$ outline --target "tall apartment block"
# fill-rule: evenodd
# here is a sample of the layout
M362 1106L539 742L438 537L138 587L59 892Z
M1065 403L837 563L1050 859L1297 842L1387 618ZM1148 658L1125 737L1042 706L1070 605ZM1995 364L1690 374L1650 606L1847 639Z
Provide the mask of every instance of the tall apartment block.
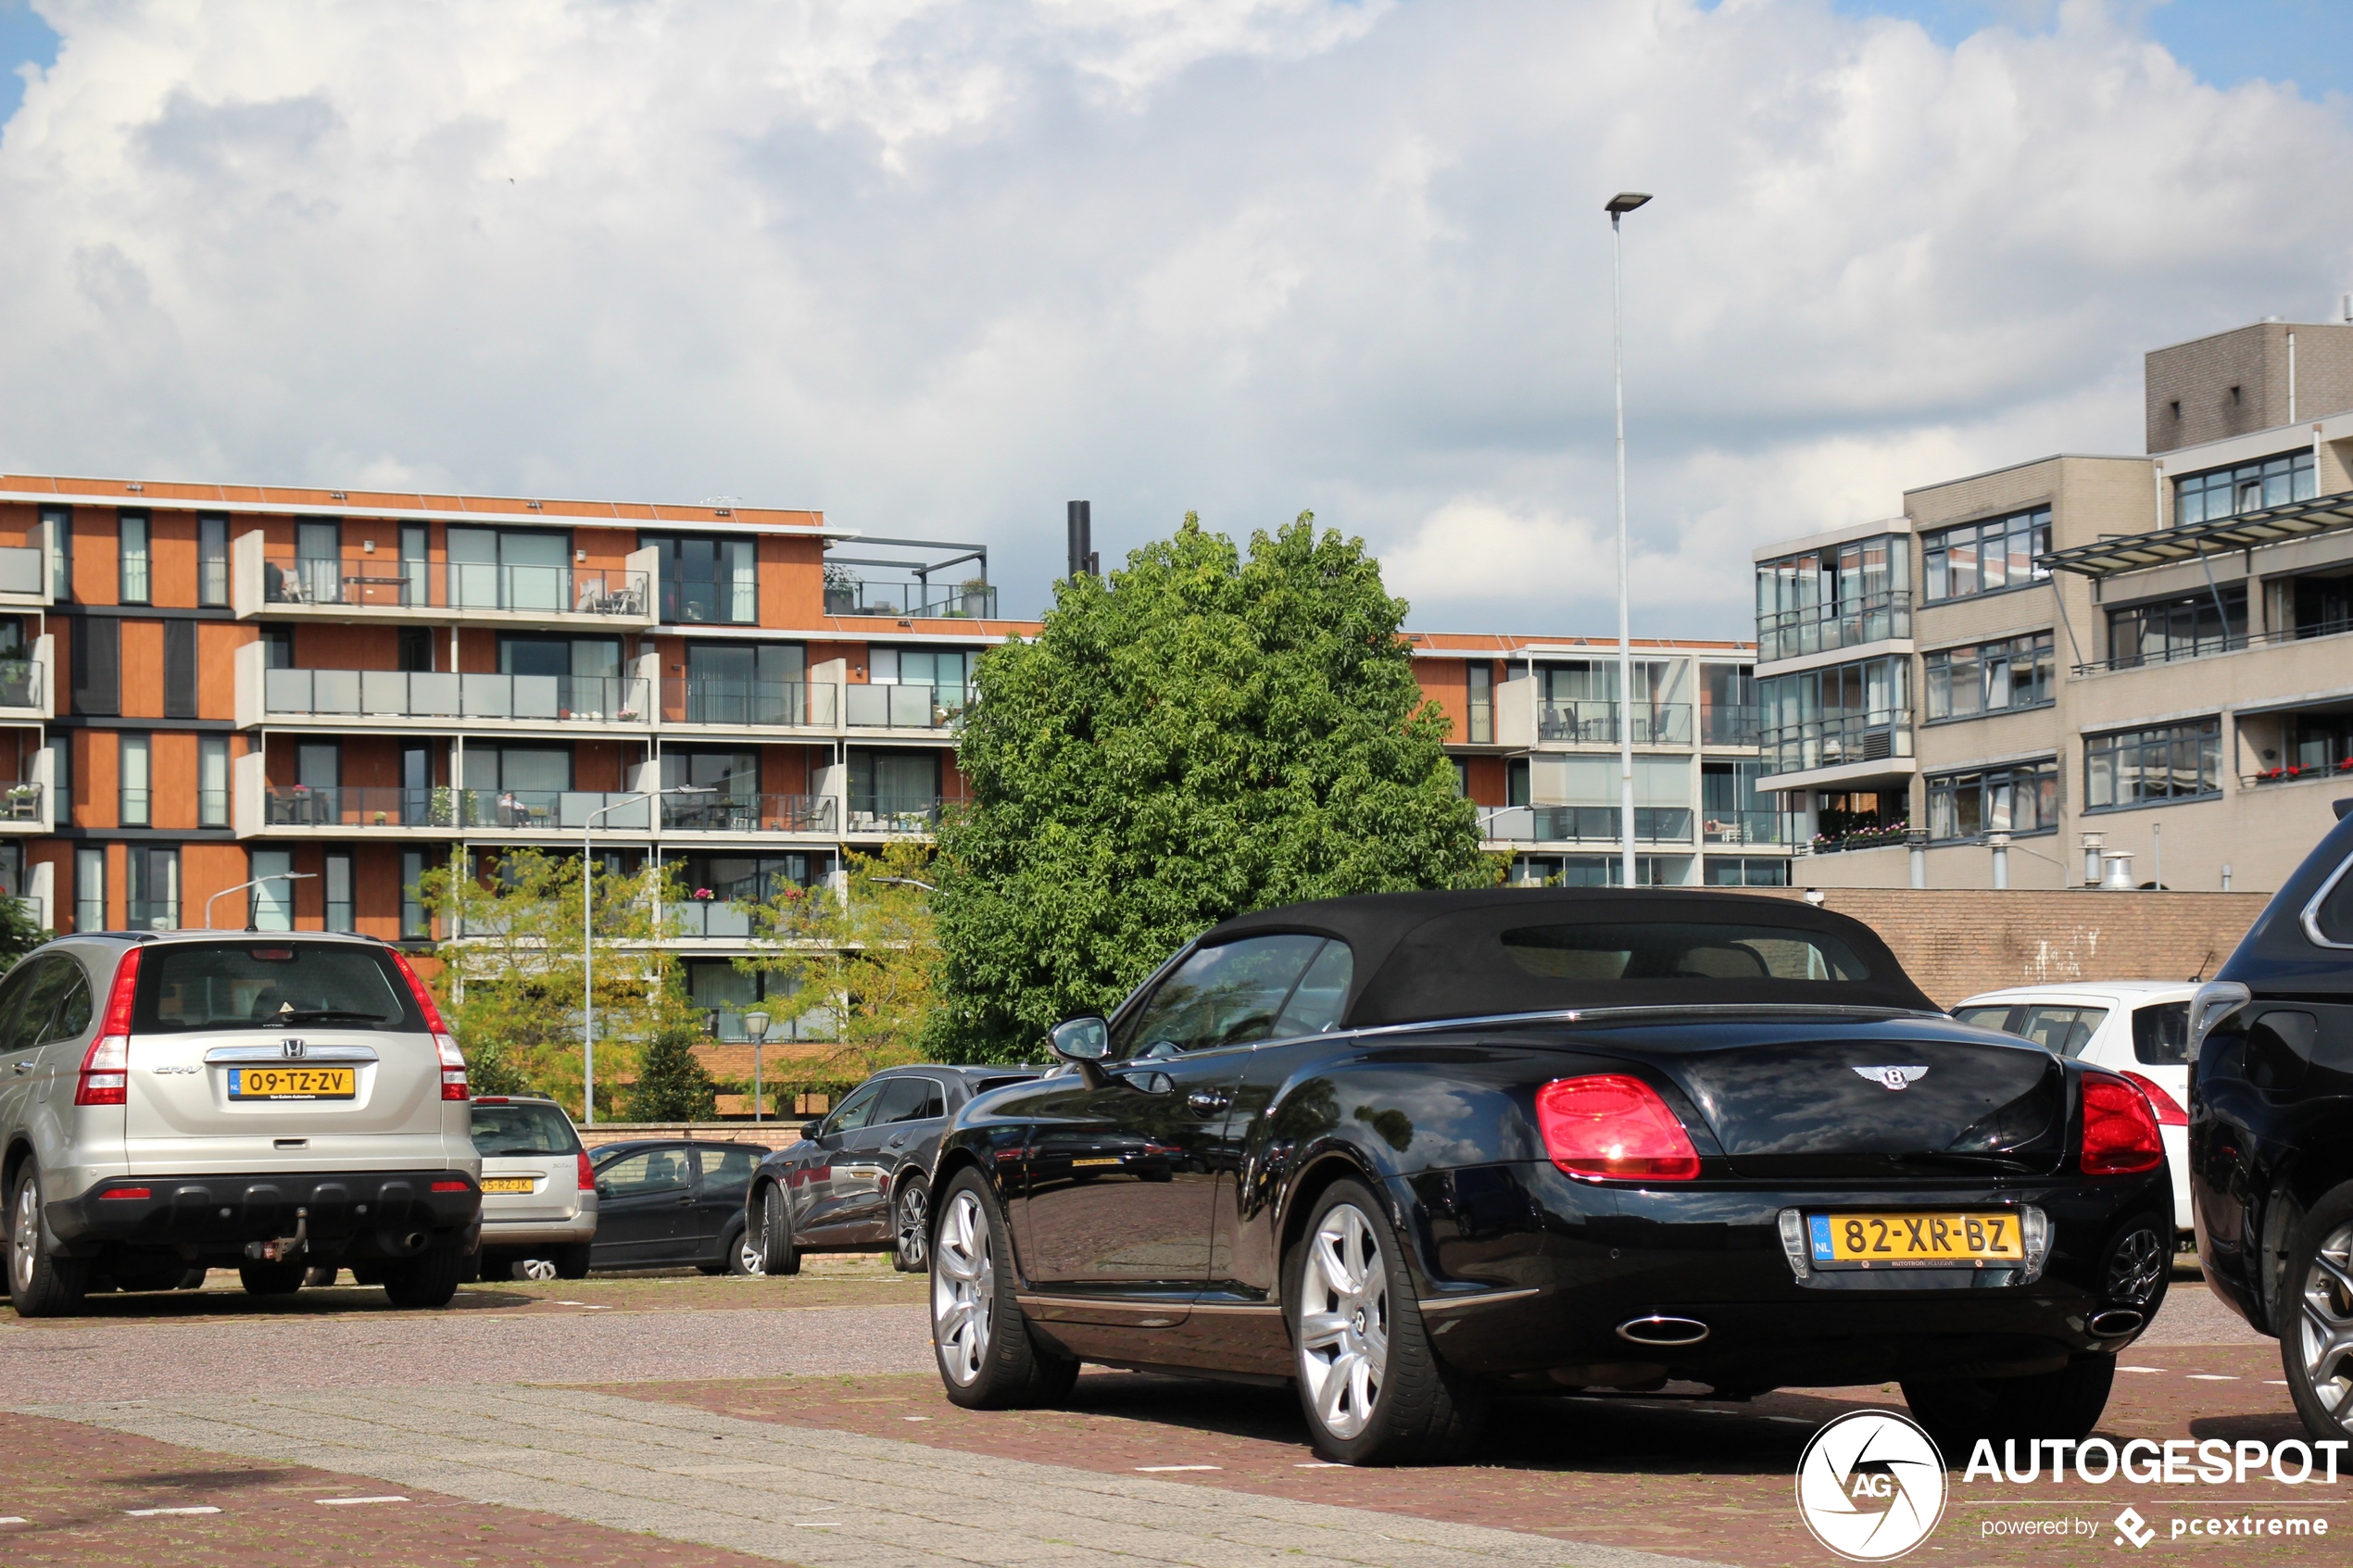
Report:
M1901 516L1769 546L1755 552L1762 789L1779 793L1801 853L1793 874L1810 885L2048 887L2081 884L2110 857L2129 854L2131 880L2188 889L2273 890L2333 821L2332 801L2353 791L2353 325L2262 322L2148 353L2144 375L2147 452L2138 456L2054 456L1905 493Z

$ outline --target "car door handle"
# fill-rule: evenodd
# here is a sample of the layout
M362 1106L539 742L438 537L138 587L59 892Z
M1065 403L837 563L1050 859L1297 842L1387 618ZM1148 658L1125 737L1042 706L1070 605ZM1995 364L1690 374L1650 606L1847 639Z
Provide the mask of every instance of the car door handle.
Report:
M674 1201L675 1206L690 1206L696 1202L696 1198L691 1195L678 1197Z
M1232 1105L1232 1096L1223 1091L1212 1090L1198 1090L1188 1095L1187 1105L1195 1112L1205 1115L1224 1110Z

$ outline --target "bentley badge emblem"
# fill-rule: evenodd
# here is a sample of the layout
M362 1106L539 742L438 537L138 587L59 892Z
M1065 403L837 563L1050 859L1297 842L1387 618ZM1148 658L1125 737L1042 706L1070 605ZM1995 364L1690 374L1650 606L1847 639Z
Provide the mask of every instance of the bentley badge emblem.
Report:
M1879 1084L1891 1090L1903 1090L1924 1076L1930 1071L1927 1066L1858 1066L1852 1068L1859 1076Z
M297 1038L290 1038L282 1041L282 1053L286 1059L296 1060L303 1059L307 1053L307 1045L304 1040Z

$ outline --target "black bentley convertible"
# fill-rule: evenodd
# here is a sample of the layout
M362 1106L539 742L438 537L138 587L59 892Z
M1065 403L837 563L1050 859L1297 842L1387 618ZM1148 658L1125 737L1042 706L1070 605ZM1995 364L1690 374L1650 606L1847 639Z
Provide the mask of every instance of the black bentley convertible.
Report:
M1655 1390L1680 1382L1736 1399L1779 1386L1901 1381L1917 1417L1942 1439L2083 1436L2104 1409L2115 1360L2162 1301L2174 1218L2155 1113L2129 1080L1939 1014L1867 926L1793 899L1709 892L1504 891L1363 897L1284 907L1225 922L1176 953L1108 1019L1073 1019L1052 1033L1059 1073L978 1098L956 1119L936 1168L931 1278L935 1348L950 1398L974 1408L1054 1403L1084 1361L1296 1386L1319 1451L1350 1463L1440 1459L1468 1446L1494 1393Z

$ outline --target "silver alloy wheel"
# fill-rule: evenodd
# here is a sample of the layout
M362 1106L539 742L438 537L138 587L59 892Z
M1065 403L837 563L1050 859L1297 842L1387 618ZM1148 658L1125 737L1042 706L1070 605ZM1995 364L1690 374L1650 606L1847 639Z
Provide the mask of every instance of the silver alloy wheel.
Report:
M2108 1270L2108 1296L2137 1306L2145 1304L2156 1291L2171 1261L2166 1248L2154 1230L2145 1228L2132 1234L2118 1245Z
M2299 1337L2304 1374L2316 1402L2339 1425L2353 1431L2353 1223L2341 1226L2317 1248L2301 1290L2302 1307Z
M13 1293L20 1297L30 1296L37 1260L39 1216L37 1183L28 1176L20 1185L10 1236L10 1281Z
M557 1276L556 1263L551 1259L531 1258L523 1261L522 1270L522 1276L527 1280L535 1282L546 1282L554 1280Z
M755 1237L751 1227L746 1226L738 1240L737 1273L749 1276L760 1276L765 1273L764 1238Z
M1344 1440L1360 1435L1368 1424L1385 1377L1390 1329L1388 1273L1377 1231L1368 1217L1353 1203L1340 1203L1326 1213L1312 1238L1301 1286L1300 1361L1302 1383L1319 1423L1330 1436Z
M990 1348L994 1323L995 1288L992 1237L989 1217L976 1193L967 1189L956 1191L940 1226L932 1262L932 1311L936 1349L945 1374L959 1386L968 1386L980 1375Z
M896 1236L900 1259L909 1273L925 1269L927 1261L929 1215L927 1190L921 1183L913 1183L902 1188L897 1203L898 1218Z

